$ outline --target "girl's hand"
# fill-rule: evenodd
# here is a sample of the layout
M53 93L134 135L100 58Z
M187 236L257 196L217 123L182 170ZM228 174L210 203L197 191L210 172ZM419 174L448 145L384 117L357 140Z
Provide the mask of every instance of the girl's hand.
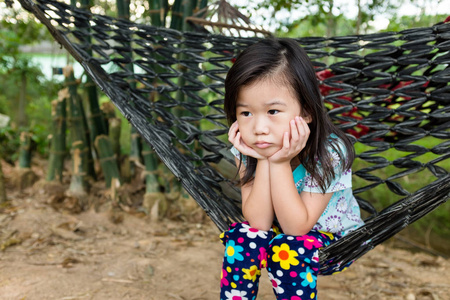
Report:
M235 121L230 127L228 134L228 139L233 145L241 154L255 158L259 160L260 159L266 159L266 157L264 157L259 154L253 149L250 147L242 140L237 121Z
M271 163L280 163L289 162L296 156L300 153L300 152L306 145L310 132L308 125L304 119L300 117L295 117L295 119L290 121L290 132L285 132L283 139L283 145L281 149L274 154L268 158Z

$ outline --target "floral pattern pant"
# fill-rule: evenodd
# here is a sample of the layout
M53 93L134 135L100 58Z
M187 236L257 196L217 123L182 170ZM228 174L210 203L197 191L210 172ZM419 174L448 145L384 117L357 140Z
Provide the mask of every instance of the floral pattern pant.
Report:
M259 284L259 280L262 268L266 267L277 300L294 300L317 299L317 290L316 283L319 272L319 263L318 250L337 240L339 236L328 233L313 230L302 236L291 236L280 233L278 228L274 226L270 231L263 231L250 227L248 223L235 223L230 226L229 230L221 234L221 239L225 247L225 251L221 276L221 287L220 300L256 300ZM327 273L328 274L340 272L351 264L351 263Z

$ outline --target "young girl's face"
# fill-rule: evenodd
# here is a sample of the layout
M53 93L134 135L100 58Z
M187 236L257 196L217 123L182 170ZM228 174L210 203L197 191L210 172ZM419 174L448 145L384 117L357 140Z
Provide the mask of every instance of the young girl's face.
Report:
M283 141L283 136L285 132L290 132L290 127L289 122L297 116L301 116L301 108L299 102L294 96L292 92L286 86L278 84L273 80L269 80L258 81L248 86L242 87L239 93L236 108L236 113L239 130L242 140L259 154L265 157L269 157L281 149Z

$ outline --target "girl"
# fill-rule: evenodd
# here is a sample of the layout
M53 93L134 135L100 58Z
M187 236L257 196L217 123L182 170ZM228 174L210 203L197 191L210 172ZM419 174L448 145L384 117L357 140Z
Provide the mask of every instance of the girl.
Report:
M358 205L351 191L351 166L354 156L352 144L348 139L328 118L321 97L314 69L305 51L292 39L264 39L249 47L240 54L228 73L225 82L225 112L230 123L229 140L233 145L232 151L236 157L241 182L242 212L247 222L232 224L229 230L220 235L225 248L221 280L221 300L253 300L257 295L261 268L266 267L277 299L317 299L316 279L319 272L318 249L328 245L363 224ZM326 274L341 271L345 266L339 266Z

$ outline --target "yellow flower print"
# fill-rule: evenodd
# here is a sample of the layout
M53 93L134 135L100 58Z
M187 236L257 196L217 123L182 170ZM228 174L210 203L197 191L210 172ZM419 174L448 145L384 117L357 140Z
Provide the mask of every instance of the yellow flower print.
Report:
M258 275L261 275L261 271L259 269L256 265L252 265L249 269L242 268L242 271L246 274L242 277L245 279L252 280L254 283L257 278Z
M341 273L348 269L348 267L347 267L343 268L343 269L339 271L333 272L333 274L336 274Z
M278 235L281 234L281 232L280 228L275 225L272 225L272 229L275 234L276 237Z
M334 237L333 233L322 231L319 230L319 232L329 237L331 241L332 239L333 241Z
M280 262L281 269L282 268L286 270L289 270L291 265L295 266L299 264L299 262L295 257L299 256L298 255L296 251L290 249L289 245L285 243L284 243L280 246L274 246L273 249L274 254L273 254L272 258L273 262Z

